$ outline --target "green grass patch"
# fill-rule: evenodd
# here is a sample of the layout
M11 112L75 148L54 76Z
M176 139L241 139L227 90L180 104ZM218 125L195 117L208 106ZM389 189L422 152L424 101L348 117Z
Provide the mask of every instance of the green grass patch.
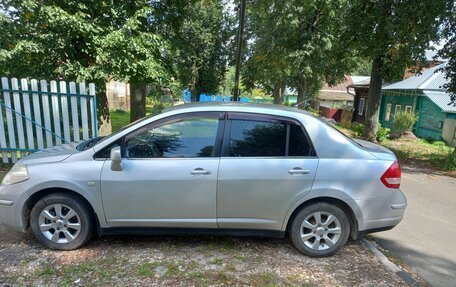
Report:
M456 171L456 154L453 153L454 148L441 141L431 141L423 139L418 139L413 141L397 139L395 140L386 139L380 143L380 144L393 151L401 163L408 163L421 165L433 169L452 172ZM339 126L335 127L348 136L355 137L358 135L353 130Z
M122 128L130 123L130 114L131 113L120 110L115 110L117 111L111 111L110 114L112 130L112 132L115 132Z
M427 165L439 170L450 171L456 171L456 157L453 152L454 148L449 146L443 142L439 141L430 142L423 139L419 139L415 141L395 140L386 140L381 144L393 151L401 162L407 162Z
M262 272L264 273L260 273L252 274L250 277L250 281L253 286L276 286L283 285L283 282L280 281L282 281L277 275L270 273Z
M63 279L62 280L61 285L66 286L71 286L76 280L85 278L88 274L97 278L101 285L110 281L110 280L114 275L118 276L122 276L121 272L117 271L121 265L125 264L125 259L119 258L103 258L103 259L72 265L64 266L60 268L54 267L47 267L40 269L36 271L36 276L41 277L48 277L57 276ZM123 275L127 275L126 273Z
M167 261L158 261L154 262L146 262L139 265L137 270L137 274L142 277L150 277L148 278L155 277L156 275L160 275L160 277L172 277L178 275L179 272L178 265L173 262ZM166 270L164 274L158 274L158 270L156 269L161 268L159 267L166 268Z

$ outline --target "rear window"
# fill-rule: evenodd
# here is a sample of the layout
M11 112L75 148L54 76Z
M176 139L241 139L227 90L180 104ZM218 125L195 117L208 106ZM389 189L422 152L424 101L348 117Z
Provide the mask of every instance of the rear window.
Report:
M303 128L299 125L285 121L278 120L278 121L239 119L232 119L231 124L228 153L229 157L273 157L296 156L316 156L311 143Z
M231 127L229 154L232 157L252 157L259 156L263 157L274 156L285 156L286 140L286 124L280 123L267 122L243 120L232 120Z
M289 156L312 156L314 155L312 149L312 147L301 126L293 124L290 124L289 148Z

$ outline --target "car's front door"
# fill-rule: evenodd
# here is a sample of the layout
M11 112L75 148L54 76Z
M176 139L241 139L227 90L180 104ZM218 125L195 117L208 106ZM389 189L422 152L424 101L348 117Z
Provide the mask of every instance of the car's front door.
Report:
M239 228L277 230L281 228L285 217L291 206L311 190L318 164L318 159L307 135L299 122L282 118L252 114L230 114L228 118L225 133L222 156L220 161L217 200L218 228Z
M104 209L106 218L110 226L147 227L179 227L216 228L216 190L218 171L221 134L224 126L223 113L191 113L169 118L140 129L126 136L122 143L122 171L111 170L111 163L109 159L105 162L101 176L101 185Z

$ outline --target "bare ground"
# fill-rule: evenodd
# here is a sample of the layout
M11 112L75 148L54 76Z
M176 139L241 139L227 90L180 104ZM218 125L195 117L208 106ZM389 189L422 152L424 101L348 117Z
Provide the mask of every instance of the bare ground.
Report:
M386 269L366 248L356 241L351 242L332 258L315 259L304 256L297 252L286 239L276 239L194 236L111 236L91 240L87 246L78 250L65 252L49 250L38 244L31 235L18 235L0 225L0 271L0 285L21 285L108 286L118 285L139 286L214 285L293 286L406 286L397 276Z

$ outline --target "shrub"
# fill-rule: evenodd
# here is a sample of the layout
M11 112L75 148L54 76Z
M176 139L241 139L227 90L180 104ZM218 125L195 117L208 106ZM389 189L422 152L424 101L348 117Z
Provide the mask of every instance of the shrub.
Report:
M388 128L382 127L380 123L379 123L378 127L377 136L377 141L381 142L389 138L390 134L390 129ZM352 126L353 136L357 138L362 138L364 134L364 125L360 123L356 123L355 121Z
M413 125L417 122L418 118L416 114L403 111L404 112L399 112L394 115L393 124L393 131L396 133L400 135L408 131L412 131Z
M378 127L377 136L377 140L380 142L382 142L389 138L391 129L383 127L382 127L380 123L379 123Z
M362 138L364 133L364 125L360 123L356 122L354 122L351 128L353 132L353 136L357 138Z

